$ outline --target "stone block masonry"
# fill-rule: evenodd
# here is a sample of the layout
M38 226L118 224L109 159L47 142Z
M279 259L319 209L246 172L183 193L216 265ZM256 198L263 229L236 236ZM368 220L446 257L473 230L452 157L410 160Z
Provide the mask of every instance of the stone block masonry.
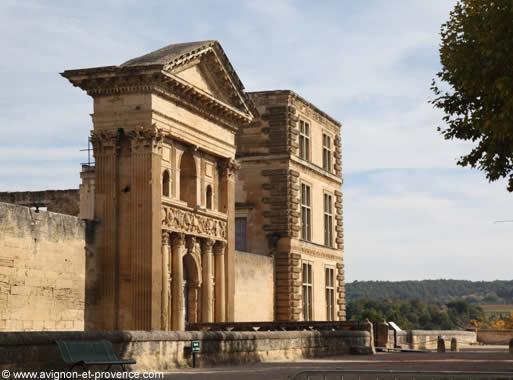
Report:
M79 212L79 189L71 189L69 190L55 190L33 191L9 192L0 192L0 202L10 203L22 206L43 208L44 206L47 211L69 215L78 216Z
M0 203L0 331L84 330L85 240L85 223L76 217L48 212L36 212L27 207L4 203Z

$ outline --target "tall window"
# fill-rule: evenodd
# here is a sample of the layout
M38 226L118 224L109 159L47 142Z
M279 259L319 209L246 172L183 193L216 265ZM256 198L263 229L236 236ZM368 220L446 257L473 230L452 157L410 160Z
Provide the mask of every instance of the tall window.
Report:
M334 268L325 268L325 285L326 307L326 319L329 321L333 321L335 318L335 310L334 305L335 297L334 286Z
M299 142L300 158L304 159L305 160L310 160L310 124L305 121L301 120L299 121L300 131Z
M303 317L305 321L312 320L313 316L312 314L313 308L313 289L312 266L310 263L302 263L302 280L303 302Z
M170 175L168 170L165 170L163 174L162 181L162 195L168 197L169 197L170 191Z
M311 241L311 187L303 183L301 186L301 222L302 226L301 231L301 236L303 240Z
M213 198L212 191L212 187L211 185L207 185L206 190L206 208L208 209L212 209L212 196Z
M247 217L236 217L235 220L235 249L239 251L247 251Z
M324 245L331 247L333 246L333 214L332 195L324 193Z
M323 169L327 171L332 172L332 154L333 156L332 149L331 138L328 134L324 134L322 135L323 147Z

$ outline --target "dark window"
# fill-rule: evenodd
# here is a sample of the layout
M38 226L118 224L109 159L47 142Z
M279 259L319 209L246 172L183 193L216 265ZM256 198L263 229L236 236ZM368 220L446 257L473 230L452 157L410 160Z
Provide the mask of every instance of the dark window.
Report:
M313 316L313 289L312 266L310 263L302 263L302 280L303 302L303 318L305 321L312 320Z
M324 244L329 247L333 247L333 215L332 208L333 210L332 200L332 196L329 194L324 194Z
M299 145L299 157L305 160L310 160L310 125L307 121L300 120L299 123L300 128Z
M207 185L206 192L206 205L207 209L212 209L212 189L211 185Z
M169 197L170 193L170 175L168 170L165 170L163 174L162 183L162 192L163 196Z
M305 184L301 184L301 239L309 241L311 240L311 187Z
M247 251L247 218L245 217L236 217L235 220L235 246L236 250L241 251Z
M323 169L327 171L332 172L332 158L333 154L332 149L331 138L329 135L323 134L322 138L323 140Z
M325 268L325 284L326 306L326 319L329 321L333 321L335 318L335 310L334 306L335 302L334 276L334 269L330 268Z

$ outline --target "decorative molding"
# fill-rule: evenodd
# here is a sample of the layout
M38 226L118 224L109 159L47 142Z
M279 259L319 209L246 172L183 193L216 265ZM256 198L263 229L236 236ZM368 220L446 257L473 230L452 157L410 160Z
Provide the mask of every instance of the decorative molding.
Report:
M202 215L197 213L166 206L163 206L162 211L163 216L162 221L162 227L175 232L179 232L200 237L211 237L217 240L227 240L227 222Z
M303 245L296 243L292 240L291 246L291 250L295 252L312 256L325 259L334 260L340 262L343 258L343 252L339 249L339 254L331 253L334 250L329 248L313 247L307 247Z

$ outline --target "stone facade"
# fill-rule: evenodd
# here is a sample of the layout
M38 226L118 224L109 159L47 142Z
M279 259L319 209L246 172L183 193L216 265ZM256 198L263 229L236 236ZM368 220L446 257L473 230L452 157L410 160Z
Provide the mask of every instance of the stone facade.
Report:
M93 234L95 239L88 244L88 265L86 329L183 330L186 323L234 320L235 274L234 225L235 187L235 132L253 119L252 105L243 90L242 84L217 41L204 41L194 43L175 44L115 66L65 71L62 75L87 92L94 100L92 140L95 158ZM81 188L91 189L90 181Z
M341 160L341 125L330 117L292 91L284 90L248 93L260 115L254 122L241 128L237 136L237 158L241 164L237 180L237 202L245 208L251 205L250 211L246 212L248 220L247 244L253 253L273 256L275 264L275 320L328 319L345 320L345 303L343 249L343 232ZM310 301L305 300L305 281L311 284ZM310 279L305 280L304 265L311 266ZM302 195L303 184L308 187L308 195ZM307 232L302 230L305 220L308 220ZM304 209L301 204L307 198L308 205ZM308 219L303 219L302 212L309 215Z
M84 329L84 305L85 246L84 223L76 217L48 212L36 212L27 207L0 203L0 331L80 330Z

